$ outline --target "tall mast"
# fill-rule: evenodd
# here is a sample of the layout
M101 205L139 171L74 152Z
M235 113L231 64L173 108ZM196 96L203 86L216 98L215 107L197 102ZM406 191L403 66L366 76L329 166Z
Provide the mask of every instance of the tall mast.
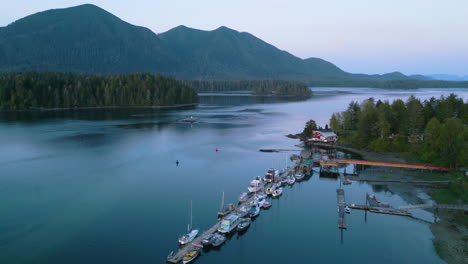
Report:
M224 190L222 193L222 198L220 211L223 211L224 205Z
M191 200L190 215L190 226L191 228L192 226L192 200ZM190 229L189 227L189 232L190 230Z

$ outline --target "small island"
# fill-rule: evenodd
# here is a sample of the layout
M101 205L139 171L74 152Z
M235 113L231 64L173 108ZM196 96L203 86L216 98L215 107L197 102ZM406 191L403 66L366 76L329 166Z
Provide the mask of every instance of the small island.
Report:
M193 89L174 79L157 74L140 73L121 75L92 75L65 73L51 73L29 72L27 73L12 73L0 75L0 110L52 110L75 109L106 108L141 107L150 108L164 108L196 105L198 101L198 95Z

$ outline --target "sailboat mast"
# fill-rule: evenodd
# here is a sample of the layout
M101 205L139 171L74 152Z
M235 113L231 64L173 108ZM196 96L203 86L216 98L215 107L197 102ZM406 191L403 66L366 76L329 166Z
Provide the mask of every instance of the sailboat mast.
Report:
M191 200L190 215L190 223L189 230L190 232L190 227L192 227L192 200Z

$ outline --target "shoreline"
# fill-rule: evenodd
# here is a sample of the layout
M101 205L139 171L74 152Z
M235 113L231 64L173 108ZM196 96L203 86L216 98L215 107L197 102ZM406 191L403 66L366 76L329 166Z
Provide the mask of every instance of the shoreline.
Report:
M200 104L201 103L192 103L190 104L181 104L162 106L96 106L84 107L54 108L41 108L39 107L26 109L14 110L8 110L0 109L0 112L34 112L38 111L40 112L55 111L78 110L82 110L105 109L174 109L179 108L196 106Z

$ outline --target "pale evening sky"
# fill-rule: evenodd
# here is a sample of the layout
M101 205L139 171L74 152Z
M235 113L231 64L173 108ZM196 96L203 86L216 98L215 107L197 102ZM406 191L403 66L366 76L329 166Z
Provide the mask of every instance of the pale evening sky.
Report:
M184 1L180 0L94 0L16 0L2 3L0 11L0 26L5 26L18 19L31 14L53 8L62 8L87 3L95 4L132 24L147 27L156 33L160 33L180 25L206 30L211 30L223 25L239 31L248 32L279 48L302 58L313 57L323 58L352 73L384 73L394 71L400 71L406 74L420 74L442 73L468 75L468 0L380 0L317 0L237 0L233 1L211 0Z

